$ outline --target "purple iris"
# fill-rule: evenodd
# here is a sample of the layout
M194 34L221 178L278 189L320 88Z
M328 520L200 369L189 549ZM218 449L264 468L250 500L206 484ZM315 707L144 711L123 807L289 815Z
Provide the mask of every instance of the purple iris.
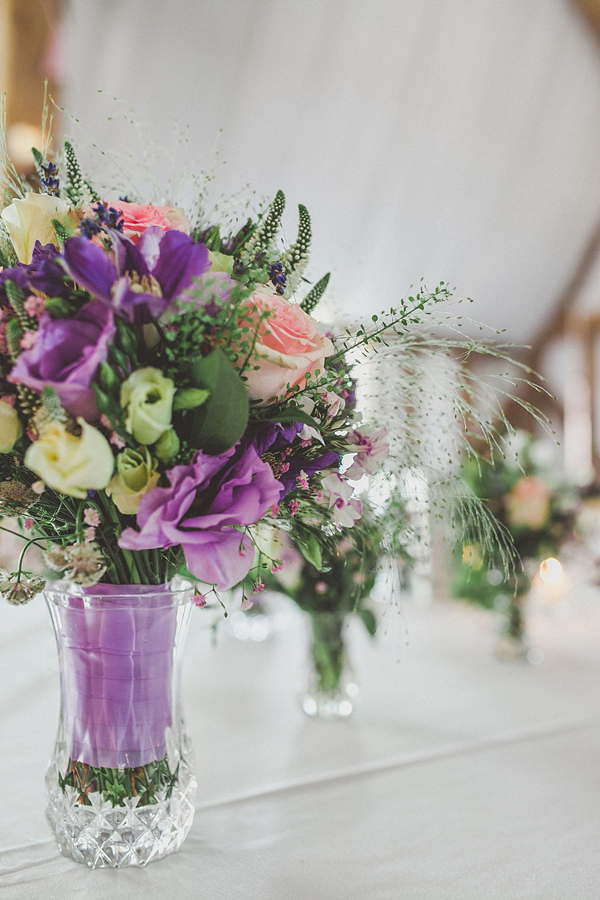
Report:
M286 470L279 473L278 477L283 488L280 500L284 498L296 485L297 476L303 471L309 477L324 469L338 466L340 461L340 455L333 451L329 451L316 458L307 458L304 449L299 442L294 446L298 433L303 429L303 424L299 422L289 423L262 422L250 424L243 438L243 443L255 447L259 456L268 451L274 454L282 453L282 459L287 464ZM281 451L286 451L285 457Z
M122 533L118 543L123 549L140 550L182 545L189 571L206 584L214 584L220 589L228 589L241 581L253 565L254 555L251 539L232 526L247 526L257 523L280 498L281 485L275 478L269 465L260 459L254 448L238 445L220 455L211 457L198 451L189 465L177 466L166 473L170 484L168 488L154 488L142 499L137 516L138 531L128 527Z
M146 324L159 318L172 300L176 298L210 267L206 246L197 243L185 233L175 230L165 232L156 225L146 229L137 245L116 231L111 231L115 255L115 261L100 247L83 237L73 237L65 242L63 253L65 267L75 282L100 300L111 305L117 313L135 324Z
M71 318L53 319L47 312L41 317L36 341L32 348L21 352L7 379L14 383L21 383L39 393L48 385L55 390L64 408L74 416L82 416L88 421L94 421L98 416L95 403L95 396L90 383L98 367L107 357L109 347L116 330L113 312L106 304L98 300L93 300L86 304Z

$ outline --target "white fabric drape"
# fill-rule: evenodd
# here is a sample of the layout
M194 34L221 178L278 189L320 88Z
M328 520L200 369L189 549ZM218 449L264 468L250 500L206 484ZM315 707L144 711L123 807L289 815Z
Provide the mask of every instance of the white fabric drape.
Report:
M134 118L147 122L155 138L169 144L176 122L189 126L190 155L208 167L216 143L226 164L218 171L217 190L229 195L249 182L262 197L283 188L291 206L302 201L312 213L315 237L310 275L317 278L331 267L333 274L329 296L338 309L363 316L390 306L423 276L430 286L442 279L477 301L468 312L519 339L531 337L571 274L600 212L600 57L594 36L570 0L221 0L71 0L66 105L82 122L69 128L84 145L90 132L102 143L134 150L136 130L105 117L117 109L132 110ZM296 222L293 209L284 220L292 238ZM106 101L113 94L123 102L121 107Z

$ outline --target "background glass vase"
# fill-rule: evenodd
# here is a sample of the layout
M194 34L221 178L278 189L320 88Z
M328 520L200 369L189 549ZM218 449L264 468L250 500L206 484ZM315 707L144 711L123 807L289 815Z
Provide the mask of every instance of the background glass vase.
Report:
M308 637L309 645L307 683L301 698L301 705L306 715L326 718L345 718L352 714L355 700L359 692L348 662L346 643L346 614L341 612L319 611L311 611L308 615L309 633Z
M44 592L56 633L61 674L61 710L56 746L46 777L49 796L47 817L62 853L92 867L142 866L180 848L193 820L196 781L182 715L180 688L181 665L193 591L191 583L177 578L165 586L99 584L85 589L60 581Z

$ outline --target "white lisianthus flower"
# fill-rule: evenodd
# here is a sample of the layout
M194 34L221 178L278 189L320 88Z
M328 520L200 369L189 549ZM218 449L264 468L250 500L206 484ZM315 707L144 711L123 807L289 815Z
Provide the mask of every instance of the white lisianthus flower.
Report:
M372 475L376 473L389 453L389 436L385 427L378 430L373 427L363 426L358 429L354 429L348 436L348 452L356 452L351 468L346 471L345 476L356 481L365 474Z
M68 432L63 423L52 422L44 428L38 440L33 442L26 452L24 460L26 466L38 475L47 486L67 495L82 499L86 497L88 490L101 490L109 484L114 468L114 458L110 445L101 432L80 417L76 420L82 430L81 436L77 436Z
M175 391L175 386L172 380L164 376L158 369L151 367L144 367L133 372L121 387L120 399L121 405L126 411L125 428L140 444L149 445L155 443L171 426L172 408Z
M16 199L2 211L1 216L5 224L19 261L26 264L30 264L36 239L43 245L50 243L58 247L56 235L52 221L57 218L64 226L75 228L79 220L75 211L64 201L52 195L28 192L24 199Z
M12 450L15 443L23 432L23 426L14 407L9 403L0 399L0 453L8 453Z

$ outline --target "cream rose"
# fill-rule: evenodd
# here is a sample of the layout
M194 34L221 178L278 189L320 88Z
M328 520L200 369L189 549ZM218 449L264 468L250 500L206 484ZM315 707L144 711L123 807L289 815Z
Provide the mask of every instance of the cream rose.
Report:
M36 239L43 245L50 243L58 246L57 240L52 220L57 218L64 226L75 228L79 220L76 212L66 202L55 196L30 192L22 199L16 199L2 211L1 215L9 234L19 261L26 264L30 264Z
M315 320L303 311L300 306L285 299L266 286L257 289L245 303L243 309L248 314L258 331L254 357L250 361L250 367L244 372L250 397L266 405L285 395L288 387L305 386L307 373L314 374L317 369L323 372L325 359L334 353L334 347L331 341L319 332ZM265 312L270 312L269 318L261 322L258 317Z
M172 380L164 376L158 369L151 367L144 367L133 372L121 387L120 399L121 405L126 411L125 428L141 444L147 445L155 443L171 426L172 408L175 387Z
M83 431L79 437L67 431L64 424L56 422L51 423L44 428L38 440L32 443L26 452L24 460L26 466L34 472L50 487L62 493L81 499L85 498L88 490L101 490L109 484L114 468L114 457L108 441L98 430L79 417L77 422Z
M0 399L0 453L8 453L12 450L15 443L23 432L23 426L14 407L9 403Z
M157 485L160 476L157 470L157 462L153 460L147 448L143 447L138 450L127 448L117 457L117 472L105 489L106 494L112 497L113 501L120 512L125 515L133 515L137 513L141 499L146 493Z

